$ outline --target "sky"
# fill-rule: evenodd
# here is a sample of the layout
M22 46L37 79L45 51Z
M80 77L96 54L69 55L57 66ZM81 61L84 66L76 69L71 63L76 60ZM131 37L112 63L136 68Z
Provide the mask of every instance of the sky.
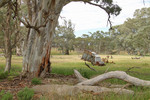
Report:
M110 28L108 24L107 26L107 21L108 17L106 12L98 7L92 5L86 4L82 2L72 2L70 3L64 7L60 15L61 17L59 19L59 23L62 24L63 20L64 19L71 20L71 21L75 26L75 33L76 37L82 36L82 34L88 34L88 32L104 31L108 31L109 27ZM150 7L150 0L144 0L145 1L143 4L143 0L112 0L114 1L114 4L118 4L122 9L121 14L117 16L112 16L111 19L113 27L115 25L123 24L126 19L128 18L132 18L135 10L138 9L140 9L144 7Z

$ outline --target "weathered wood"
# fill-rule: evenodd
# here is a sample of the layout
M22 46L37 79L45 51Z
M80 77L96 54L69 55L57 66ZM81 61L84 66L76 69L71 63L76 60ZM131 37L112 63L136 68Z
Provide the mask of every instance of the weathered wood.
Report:
M91 93L95 95L98 95L102 93L113 92L117 94L128 94L132 95L135 93L131 90L125 89L124 88L130 85L129 83L125 85L116 85L114 86L116 87L121 87L119 88L112 88L113 86L110 86L111 88L109 88L97 86L89 86L93 84L91 81L91 80L95 82L93 83L97 83L98 80L98 83L101 78L106 79L108 79L108 75L109 76L110 76L109 78L115 78L117 73L121 78L119 78L125 80L127 78L127 74L125 72L119 71L108 72L108 73L99 76L95 78L89 79L84 78L77 70L74 70L75 75L78 79L80 83L78 83L78 84L74 86L64 85L46 85L34 86L33 88L35 92L50 93L50 94L55 93L57 93L59 95L64 95L62 96L71 95L71 96L84 92ZM129 76L130 78L132 77L130 76Z
M131 90L124 89L118 88L108 88L96 86L76 86L60 85L36 85L38 86L34 86L33 88L35 92L49 93L53 94L51 93L57 93L59 95L66 95L64 96L68 95L72 96L83 92L88 92L94 94L100 93L104 93L113 92L119 94L128 94L132 95L135 93Z
M129 75L122 71L110 71L112 72L105 73L96 77L82 82L77 84L78 85L93 85L99 82L106 80L106 79L115 78L123 80L136 86L150 86L150 81L148 81L136 78Z
M74 73L77 78L79 82L83 82L84 81L89 79L83 77L78 71L74 69Z
M90 67L85 61L85 65L92 70L97 72L94 68Z

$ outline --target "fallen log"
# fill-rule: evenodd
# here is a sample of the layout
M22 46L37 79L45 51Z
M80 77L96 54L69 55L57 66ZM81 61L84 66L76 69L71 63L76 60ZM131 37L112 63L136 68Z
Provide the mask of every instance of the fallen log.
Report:
M81 83L78 83L78 84L74 86L64 85L38 85L33 87L33 88L35 92L39 92L51 94L56 93L61 96L71 95L71 96L82 93L86 92L88 93L92 93L94 95L98 95L102 93L106 93L113 92L117 94L129 94L133 95L135 93L132 90L124 89L128 84L123 86L119 88L109 88L97 86L90 86L93 85L98 82L101 81L101 77L102 79L102 80L110 78L116 77L115 75L120 73L121 74L123 73L120 71L109 72L101 75L97 77L91 79L87 79L82 76L77 70L74 70L75 75L79 81ZM125 79L126 78L121 76L123 75L120 75L121 77ZM115 73L117 74L114 74ZM109 76L111 77L108 77Z
M105 73L103 74L88 80L82 82L77 84L78 85L90 85L91 86L99 82L106 80L106 79L115 78L123 80L136 86L150 86L150 81L148 81L137 78L131 76L122 71L110 71L112 72Z
M35 92L46 93L51 93L49 94L56 93L61 96L67 96L67 95L71 96L76 95L83 92L90 92L88 93L92 92L94 94L100 93L104 93L113 92L119 94L129 94L133 95L134 93L133 91L125 89L117 88L110 88L95 86L77 86L61 85L39 85L35 86L31 89L34 89Z
M74 73L75 75L78 80L78 82L82 82L86 80L88 80L88 79L83 77L77 70L74 70Z

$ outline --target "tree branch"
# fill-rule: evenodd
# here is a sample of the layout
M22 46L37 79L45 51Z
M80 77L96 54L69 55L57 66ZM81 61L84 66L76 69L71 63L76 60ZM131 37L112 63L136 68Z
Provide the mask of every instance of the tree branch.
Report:
M97 72L94 68L90 67L85 61L85 65L92 70Z
M101 5L90 2L85 2L91 5L93 5L99 7L105 11L108 15L107 24L107 26L109 22L110 25L110 29L112 26L112 24L110 20L111 16L110 17L110 12L107 10L109 9L107 9Z
M148 81L136 78L129 75L122 71L110 71L112 72L105 73L96 77L82 82L76 85L93 85L99 82L106 80L106 79L115 78L123 80L136 86L150 86L150 81Z

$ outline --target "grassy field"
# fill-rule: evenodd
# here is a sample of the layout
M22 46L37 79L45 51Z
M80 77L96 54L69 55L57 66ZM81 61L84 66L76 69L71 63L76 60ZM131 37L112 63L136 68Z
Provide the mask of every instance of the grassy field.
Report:
M85 62L80 59L81 57L81 55L52 55L51 59L52 65L52 73L67 75L72 75L73 73L73 69L77 69L84 77L89 78L93 77L100 74L104 73L107 68L109 67L108 71L113 71L117 70L126 71L128 68L133 67L141 67L130 70L136 72L136 73L127 72L131 75L145 80L150 80L150 57L143 57L140 59L132 59L130 58L134 56L122 55L113 55L113 59L109 59L109 61L113 61L117 64L112 64L110 63L105 66L101 67L102 66L93 66L88 62L89 65L97 70L97 72L91 70L83 63ZM120 100L146 100L150 99L150 95L149 94L150 88L148 87L139 87L133 86L129 88L137 92L134 96L125 97L127 96L118 96L114 94L109 95L111 96L105 96L107 97L103 100L115 100L113 99ZM12 76L18 76L21 71L22 61L22 57L13 56L12 61L12 67L11 71L9 75ZM126 82L116 79L110 79L103 82L106 82L114 84L125 84ZM5 63L5 59L4 57L0 57L0 71L1 73L4 69ZM101 55L102 58L106 57L106 55ZM140 96L139 94L140 92Z

